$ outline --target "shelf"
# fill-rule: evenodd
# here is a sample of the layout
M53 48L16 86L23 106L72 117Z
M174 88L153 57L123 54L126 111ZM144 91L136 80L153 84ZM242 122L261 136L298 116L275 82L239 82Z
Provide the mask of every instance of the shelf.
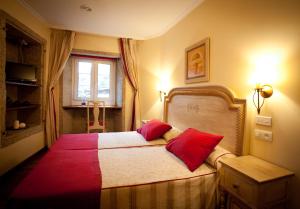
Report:
M18 110L33 109L37 108L41 105L37 104L33 104L29 105L16 107L8 107L7 106L6 111L14 111Z
M6 84L11 85L25 86L36 87L40 87L40 85L38 84L33 84L20 82L10 81L6 81Z
M0 113L0 127L1 131L0 142L0 148L10 145L39 132L41 138L43 138L44 125L43 122L43 114L44 106L42 102L44 97L43 85L43 77L45 69L45 54L47 46L47 40L35 33L27 27L7 14L1 12L0 23L6 29L0 32L0 41L1 45L0 54L1 65L0 74ZM15 130L11 128L16 120L26 123L27 128Z
M27 123L25 128L14 129L11 127L7 128L6 131L6 136L9 136L13 134L20 133L23 131L28 129L32 127L30 126L28 126Z
M14 130L11 129L7 129L2 137L2 146L4 147L14 143L21 139L25 138L36 133L43 131L43 125L41 124L25 124L27 125L26 128Z

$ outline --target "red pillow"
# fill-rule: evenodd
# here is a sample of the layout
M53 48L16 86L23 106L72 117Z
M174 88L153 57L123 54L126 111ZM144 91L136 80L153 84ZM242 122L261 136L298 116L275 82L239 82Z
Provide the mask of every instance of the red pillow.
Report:
M187 128L183 133L176 137L167 144L166 147L167 150L172 153L180 159L186 164L190 171L194 171L196 169L208 158L209 154L213 151L215 146L220 142L223 137L224 136L220 136L202 132L192 128Z
M137 129L137 132L141 134L147 141L150 141L156 139L160 137L166 132L172 128L169 124L165 123L155 119L153 119L141 127L142 128Z

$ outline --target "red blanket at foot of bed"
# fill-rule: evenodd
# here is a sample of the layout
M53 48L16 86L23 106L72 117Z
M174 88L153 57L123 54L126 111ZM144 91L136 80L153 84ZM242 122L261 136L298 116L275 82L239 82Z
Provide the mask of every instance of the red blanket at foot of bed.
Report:
M54 209L81 209L85 208L100 209L101 173L98 160L98 150L50 150L38 163L24 180L18 186L12 194L11 204L11 208L18 208Z
M59 137L56 142L51 148L53 151L53 149L58 150L58 149L63 150L77 150L94 149L98 149L98 133L92 133L88 134L65 134Z

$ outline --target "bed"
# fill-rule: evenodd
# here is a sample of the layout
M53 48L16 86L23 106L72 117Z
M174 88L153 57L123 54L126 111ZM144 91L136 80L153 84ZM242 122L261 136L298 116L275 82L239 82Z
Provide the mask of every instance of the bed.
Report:
M153 146L166 145L167 141L163 138L158 138L152 141L146 141L141 134L137 133L137 131L130 131L128 132L119 132L99 133L85 134L87 133L77 134L68 134L62 135L52 147L51 149L54 150L60 149L67 150L90 149L108 149L121 148L140 147Z
M165 149L166 142L162 139L150 143L143 140L139 134L135 132L95 134L84 136L73 135L57 142L50 151L50 155L60 155L71 159L67 162L62 163L54 157L50 164L46 162L39 163L40 169L49 169L63 172L67 169L69 173L66 179L70 182L71 188L63 193L63 198L59 197L60 201L52 201L58 196L55 190L50 194L46 191L46 197L40 198L44 191L43 181L47 181L47 185L52 188L60 187L61 181L57 172L51 175L46 172L42 172L44 176L36 183L36 177L38 173L35 168L32 173L26 177L13 194L14 206L30 204L34 205L37 199L42 199L41 204L46 208L63 208L61 202L65 204L69 201L73 208L79 208L87 202L82 197L87 193L94 198L89 199L90 208L108 209L113 208L134 208L143 209L164 208L168 209L173 208L215 208L217 201L218 168L217 161L221 158L237 155L241 155L244 151L243 133L245 116L245 100L235 98L229 89L219 86L200 86L194 87L175 88L170 91L164 102L164 120L173 126L183 130L190 127L196 128L206 132L220 134L224 137L218 149L214 151L206 162L193 172L189 171L181 161ZM76 171L76 164L72 156L80 155L88 157L80 160L91 165L81 178L90 179L97 182L98 190L89 182L80 182L82 187L77 191L72 191L75 183L79 181L81 172L74 176L69 174ZM34 182L34 186L28 187L29 182ZM32 195L24 197L33 190ZM75 194L71 201L70 194Z

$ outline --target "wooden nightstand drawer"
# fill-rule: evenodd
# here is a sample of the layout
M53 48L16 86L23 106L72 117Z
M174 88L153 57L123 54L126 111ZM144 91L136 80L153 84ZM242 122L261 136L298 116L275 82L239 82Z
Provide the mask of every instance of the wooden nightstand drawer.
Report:
M243 209L247 208L256 209L278 209L284 207L287 199L288 187L288 183L293 173L285 169L252 156L243 156L235 158L229 158L221 160L222 165L221 174L221 194L223 194L224 199L221 197L223 201L227 195L227 201L221 202L222 208L226 202L226 209Z
M257 188L256 184L246 177L233 170L229 168L225 168L224 171L224 181L223 186L234 195L241 199L245 202L251 205L253 205L254 204L256 200Z

